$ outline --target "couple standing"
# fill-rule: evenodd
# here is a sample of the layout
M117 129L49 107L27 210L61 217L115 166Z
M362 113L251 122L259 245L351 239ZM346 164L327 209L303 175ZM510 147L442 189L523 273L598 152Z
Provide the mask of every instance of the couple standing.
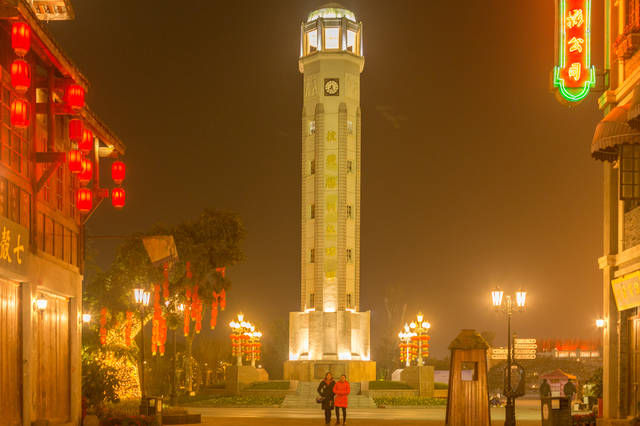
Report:
M348 396L350 392L350 386L346 379L346 375L341 375L339 381L335 382L331 373L327 373L323 381L321 381L317 389L317 391L320 396L317 400L322 404L322 408L325 413L325 420L326 424L329 424L331 420L331 412L335 406L336 420L336 424L340 424L340 408L342 411L342 424L346 424L346 409L348 405Z

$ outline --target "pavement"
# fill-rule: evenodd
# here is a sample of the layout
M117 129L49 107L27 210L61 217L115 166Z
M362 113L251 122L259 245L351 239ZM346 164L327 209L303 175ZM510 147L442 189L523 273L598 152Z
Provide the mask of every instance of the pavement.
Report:
M319 409L265 408L220 408L188 407L189 412L202 414L204 424L213 424L222 426L259 425L269 426L273 425L294 426L319 425L323 424L323 412ZM353 425L381 426L400 425L444 425L446 407L434 407L430 408L390 408L348 409L348 424ZM525 426L540 426L539 401L519 401L516 410L517 425ZM502 425L504 421L504 408L494 408L491 413L493 425ZM334 416L332 424L336 421Z

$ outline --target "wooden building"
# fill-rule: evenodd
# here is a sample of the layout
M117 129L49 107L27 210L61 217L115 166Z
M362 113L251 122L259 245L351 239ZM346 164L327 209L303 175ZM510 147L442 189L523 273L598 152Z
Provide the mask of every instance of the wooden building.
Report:
M49 34L43 20L73 18L70 1L0 0L0 425L29 425L39 420L55 424L79 424L81 420L81 379L82 287L84 256L84 224L95 208L110 195L110 190L100 186L100 166L108 167L124 154L124 145L83 102L89 83ZM114 197L112 201L119 206L121 198ZM124 195L121 188L112 193ZM110 181L107 186L119 188Z

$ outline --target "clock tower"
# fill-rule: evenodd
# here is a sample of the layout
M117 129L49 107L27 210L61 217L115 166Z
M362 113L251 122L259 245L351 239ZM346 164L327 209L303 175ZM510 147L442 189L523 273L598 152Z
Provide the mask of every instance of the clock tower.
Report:
M302 186L300 312L290 312L289 359L285 364L285 378L301 380L316 380L322 378L328 370L337 375L346 373L350 381L375 380L375 363L370 361L370 312L360 312L360 222L361 152L360 74L364 66L362 35L362 23L357 22L353 13L336 4L330 4L309 14L307 21L302 23L299 69L303 75L304 85L302 116L301 176Z

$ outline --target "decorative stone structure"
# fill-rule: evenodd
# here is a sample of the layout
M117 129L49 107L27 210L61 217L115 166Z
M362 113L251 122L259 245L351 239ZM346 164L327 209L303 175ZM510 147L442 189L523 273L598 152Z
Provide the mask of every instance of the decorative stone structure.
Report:
M290 379L313 380L320 378L330 369L348 374L351 381L375 379L375 364L370 362L370 312L359 312L360 291L360 228L361 144L360 77L364 64L362 45L362 24L356 22L354 14L338 5L332 4L310 13L307 21L301 25L301 47L299 69L304 75L304 102L302 114L302 142L301 295L300 312L291 312L290 317L289 360L285 365L285 377Z

